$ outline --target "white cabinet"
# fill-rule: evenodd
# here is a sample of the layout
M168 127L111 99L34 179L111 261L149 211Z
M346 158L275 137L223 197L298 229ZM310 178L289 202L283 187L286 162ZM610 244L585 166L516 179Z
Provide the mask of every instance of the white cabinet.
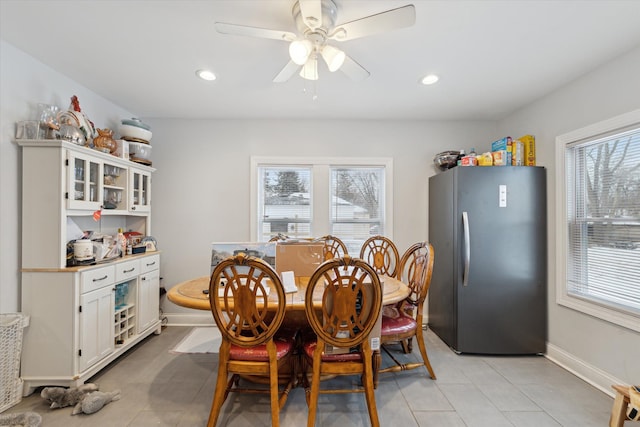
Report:
M114 344L111 319L114 311L114 298L113 285L109 285L103 288L82 294L80 300L80 305L81 311L79 317L80 326L79 359L79 371L83 371L108 355L114 351Z
M155 169L101 152L63 141L49 140L17 140L22 149L22 214L23 218L22 237L22 268L64 268L67 264L67 228L70 220L83 230L96 230L100 228L101 232L115 235L118 228L151 236L151 176ZM97 211L102 217L100 224L96 224Z
M129 210L137 212L149 212L151 204L151 174L147 171L132 167L131 166L129 175L130 185L130 195Z
M22 265L21 311L30 316L30 324L23 333L21 372L26 396L39 386L79 386L128 349L149 335L162 331L159 316L159 270L160 256L158 252L126 256L105 264L67 267L68 230L74 227L115 235L118 228L150 235L151 199L151 174L156 169L64 141L46 140L18 140L22 150Z
M110 265L104 267L92 269L79 273L80 292L80 301L78 309L79 334L80 338L78 345L78 358L79 371L83 371L96 363L113 352L114 348L111 318L114 311L114 291L115 269Z
M99 159L96 159L84 153L79 153L72 151L68 151L66 196L68 209L84 209L95 210L100 209L102 202L102 183L101 179L103 166Z
M122 165L116 164L112 162L105 161L103 165L102 181L103 185L103 201L102 205L104 209L110 213L122 213L127 212L128 208L127 203L128 173L128 169Z
M157 322L159 317L159 262L159 256L145 258L141 260L142 275L139 277L138 288L139 303L138 306L138 317L137 330L140 333L146 330Z
M160 253L156 253L133 255L106 265L58 269L25 269L22 274L22 311L30 316L30 322L23 335L21 374L24 384L24 395L30 394L39 386L79 386L128 349L149 335L162 331L159 316L159 269Z

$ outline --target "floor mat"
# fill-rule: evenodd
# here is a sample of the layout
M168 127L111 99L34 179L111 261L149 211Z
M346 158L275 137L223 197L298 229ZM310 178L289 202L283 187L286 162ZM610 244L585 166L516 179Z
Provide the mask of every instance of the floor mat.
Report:
M221 336L217 327L194 327L183 339L180 343L170 350L170 353L218 353L221 341Z

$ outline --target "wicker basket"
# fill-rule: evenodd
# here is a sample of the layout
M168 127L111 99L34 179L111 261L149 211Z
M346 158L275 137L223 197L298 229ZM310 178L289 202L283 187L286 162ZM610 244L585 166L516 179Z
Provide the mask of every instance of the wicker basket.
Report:
M0 413L20 402L22 398L22 380L19 376L23 332L23 328L27 326L29 317L19 313L0 314Z

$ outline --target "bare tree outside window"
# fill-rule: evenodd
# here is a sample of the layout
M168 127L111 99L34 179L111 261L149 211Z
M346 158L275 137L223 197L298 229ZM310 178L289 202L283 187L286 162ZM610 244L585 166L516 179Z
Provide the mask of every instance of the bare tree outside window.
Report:
M379 170L363 169L340 169L336 171L336 195L341 198L353 204L365 208L369 213L370 217L377 217L380 206L379 196L380 192L380 175Z
M590 147L586 151L588 161L587 172L588 215L594 218L640 216L640 209L638 201L640 197L640 163L629 157L629 151L632 146L632 135L628 137Z

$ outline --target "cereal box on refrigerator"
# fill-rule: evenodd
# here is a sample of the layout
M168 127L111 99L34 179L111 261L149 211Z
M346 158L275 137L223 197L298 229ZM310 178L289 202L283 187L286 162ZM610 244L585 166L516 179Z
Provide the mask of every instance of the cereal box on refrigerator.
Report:
M524 146L524 165L529 166L536 166L536 158L535 137L532 135L524 135L517 139L523 142Z
M506 157L504 160L500 159L500 165L511 165L512 145L512 139L509 135L499 140L492 142L491 147L492 152L506 151ZM496 159L494 154L494 165L496 165L495 161Z

